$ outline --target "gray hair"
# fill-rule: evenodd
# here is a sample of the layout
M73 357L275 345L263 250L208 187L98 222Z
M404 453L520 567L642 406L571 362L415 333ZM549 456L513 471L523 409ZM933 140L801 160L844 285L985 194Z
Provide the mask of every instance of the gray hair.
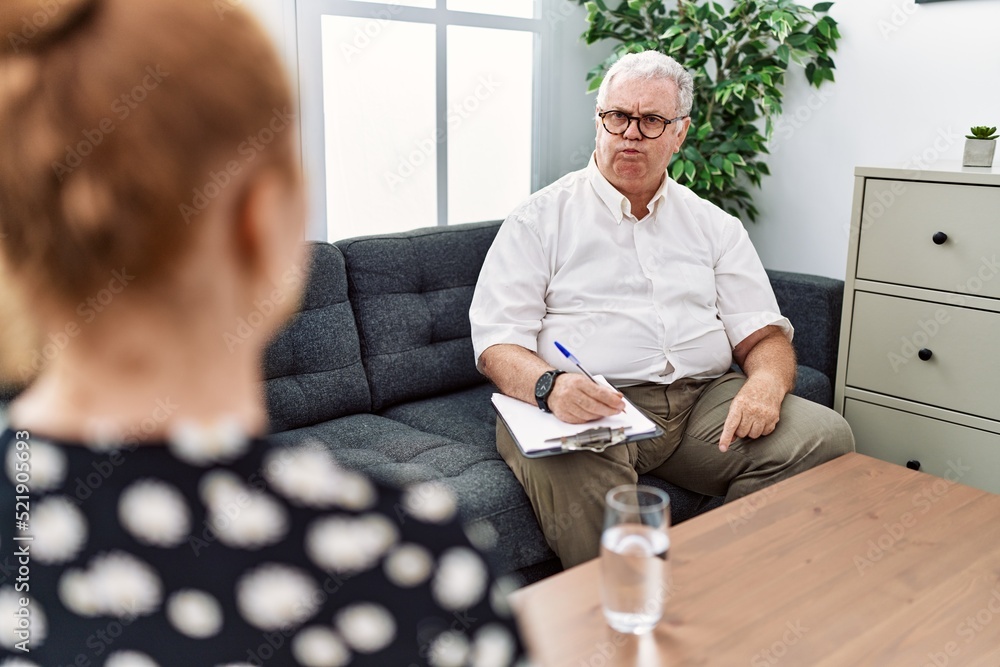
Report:
M604 110L611 81L617 77L624 78L667 79L674 82L678 91L678 116L686 116L690 113L693 102L693 77L684 67L671 57L654 50L647 50L642 52L627 54L614 63L605 76L599 88L597 96L597 106Z

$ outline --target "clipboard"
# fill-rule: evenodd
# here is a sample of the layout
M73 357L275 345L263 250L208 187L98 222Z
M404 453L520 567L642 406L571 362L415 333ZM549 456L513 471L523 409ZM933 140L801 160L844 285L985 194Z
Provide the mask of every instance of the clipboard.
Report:
M537 406L494 392L492 402L498 417L505 425L524 456L534 458L579 451L602 452L608 447L627 442L660 436L664 432L629 401L624 399L626 408L624 413L582 424L569 424L558 419L555 415L542 411ZM594 376L600 383L611 386L602 376Z

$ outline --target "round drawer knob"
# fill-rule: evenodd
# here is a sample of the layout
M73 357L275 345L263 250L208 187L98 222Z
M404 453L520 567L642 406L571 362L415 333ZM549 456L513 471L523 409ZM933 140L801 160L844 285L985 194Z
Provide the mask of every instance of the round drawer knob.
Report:
M934 234L932 238L933 242L938 245L944 244L947 240L949 236L945 233L940 231Z
M918 355L919 359L923 361L927 361L931 359L934 353L929 349L923 348L918 351Z
M921 464L918 460L909 460L906 464L906 468L913 470L920 470Z

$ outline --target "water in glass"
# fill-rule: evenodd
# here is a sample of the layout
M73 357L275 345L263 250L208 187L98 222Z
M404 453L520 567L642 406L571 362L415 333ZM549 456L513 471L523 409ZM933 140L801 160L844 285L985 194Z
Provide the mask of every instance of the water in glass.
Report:
M601 584L604 614L610 626L621 633L642 634L652 629L662 616L664 604L669 596L670 576L668 555L670 542L667 530L666 496L646 501L647 505L632 513L620 511L609 492L608 517L601 541ZM630 491L633 500L637 493L633 486Z

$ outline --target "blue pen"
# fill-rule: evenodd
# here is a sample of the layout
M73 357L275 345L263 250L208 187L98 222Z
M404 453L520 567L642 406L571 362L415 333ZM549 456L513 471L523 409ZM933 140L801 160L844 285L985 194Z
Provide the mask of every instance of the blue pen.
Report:
M594 382L597 383L595 379L580 363L578 359L563 346L559 342L555 341L554 343L557 348L568 360L574 364L589 378Z

